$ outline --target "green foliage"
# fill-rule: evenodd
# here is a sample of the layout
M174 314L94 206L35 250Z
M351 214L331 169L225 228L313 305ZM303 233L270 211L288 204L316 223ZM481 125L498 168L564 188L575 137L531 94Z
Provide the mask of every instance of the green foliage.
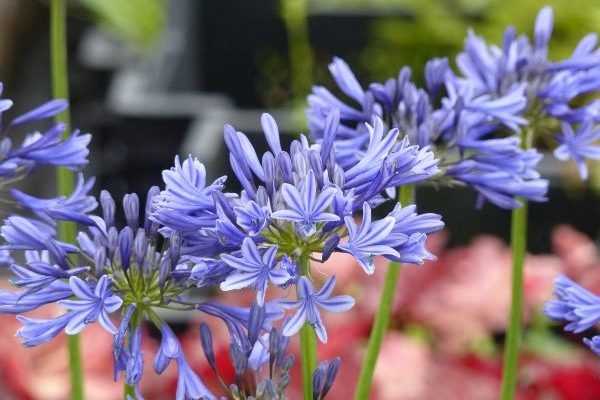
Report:
M147 48L157 39L164 29L166 16L166 4L165 0L80 0L80 3L89 9L98 19L99 24L106 29L123 39L141 48Z
M421 78L424 63L432 57L448 57L452 60L462 47L467 30L472 29L489 40L500 43L504 29L509 25L515 26L520 33L532 34L536 13L545 5L551 5L555 12L555 26L551 48L551 56L558 58L567 56L579 39L589 32L598 31L600 26L600 9L588 0L453 0L350 0L351 5L361 4L371 10L384 4L389 9L394 6L395 12L385 13L393 16L375 19L371 26L369 45L361 52L360 67L366 74L365 79L382 79L396 74L402 65L412 66L417 78ZM348 7L340 3L339 7Z

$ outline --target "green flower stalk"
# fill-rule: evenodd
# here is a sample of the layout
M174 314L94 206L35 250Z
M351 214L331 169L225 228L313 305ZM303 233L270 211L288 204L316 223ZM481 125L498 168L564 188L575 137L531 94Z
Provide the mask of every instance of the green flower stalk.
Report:
M522 207L512 210L511 230L512 270L511 305L509 317L509 323L504 351L502 384L501 389L501 400L511 400L515 397L518 375L518 367L519 351L522 335L523 293L523 285L524 263L526 254L527 242L527 221L528 207L526 201L520 199L523 203ZM521 138L521 144L524 149L529 148L532 137L532 133L531 129L524 129Z
M306 322L300 331L301 362L302 368L303 396L304 400L313 400L313 373L317 367L317 344L314 329L310 326L309 322ZM309 276L310 272L310 259L306 254L300 258L300 271L303 276Z
M399 262L391 262L388 267L385 278L384 285L379 304L378 310L375 316L365 355L363 361L355 394L355 400L368 399L373 379L374 372L384 336L389 326L390 317L392 312L395 292L397 286L401 265ZM405 186L400 189L399 200L399 204L404 205L413 202L414 198L414 187L410 186Z
M67 47L66 32L66 0L52 0L50 4L50 38L51 60L52 89L54 98L69 100L68 80ZM71 399L80 400L84 399L83 368L81 358L79 335L68 335L69 364L71 387ZM66 168L57 168L57 195L69 196L72 192L74 187L74 174ZM73 243L76 238L76 225L71 222L62 222L59 226L59 239L68 243ZM69 135L70 116L68 108L56 117L57 122L65 123L67 127L64 132L65 137Z

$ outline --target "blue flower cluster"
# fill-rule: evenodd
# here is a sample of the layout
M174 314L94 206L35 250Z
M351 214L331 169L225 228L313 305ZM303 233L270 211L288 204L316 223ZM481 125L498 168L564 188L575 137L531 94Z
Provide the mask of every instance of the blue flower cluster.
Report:
M30 214L9 216L0 229L4 241L3 250L25 250L25 262L10 265L17 291L0 291L0 312L17 314L22 326L16 334L26 346L40 345L62 332L75 335L96 321L114 337L114 379L122 376L141 399L139 383L143 375L141 323L147 320L161 331L162 339L153 367L160 374L174 361L178 369L177 399L216 399L189 365L176 337L159 310L197 311L224 321L230 333L230 352L238 378L237 385L224 387L230 395L244 397L267 393L272 398L281 398L293 360L285 355L288 338L296 334L305 323L313 327L320 341L327 342L327 331L321 312L343 312L355 305L351 296L334 294L335 276L323 280L311 274L310 261L324 261L335 251L352 254L368 275L374 272L374 256L415 264L434 257L425 248L426 235L444 227L438 214L417 214L414 205L400 204L377 220L374 209L393 200L389 193L400 185L426 180L438 172L437 161L429 150L410 144L408 139L398 140L399 129L387 130L378 118L368 127L370 138L361 160L348 167L338 163L336 153L339 112L328 115L325 139L316 145L303 136L292 142L289 151L282 150L277 124L268 113L260 118L270 150L259 157L247 136L226 124L224 132L233 171L243 190L239 193L225 192L225 176L208 183L204 166L195 158L175 159L174 167L163 172L164 189L150 187L143 207L136 193L123 196L122 205L125 226L117 226L116 201L104 190L97 200L89 194L94 182L81 175L71 196L47 199L37 198L13 189L12 197ZM251 307L231 307L196 297L193 288L216 288L226 291L249 288L257 294ZM315 372L315 392L321 399L329 390L339 365L339 359L321 365ZM57 221L75 221L80 227L76 243L65 243L57 239ZM21 315L53 302L65 311L54 318L42 319ZM202 345L210 365L214 367L211 333L204 324L201 328ZM269 296L273 288L283 288L284 298ZM118 326L112 320L118 310L122 317ZM264 380L264 370L267 364L270 375ZM255 384L248 386L247 379L255 379ZM93 214L99 203L102 212ZM286 309L294 310L286 319ZM361 223L354 220L362 213Z
M524 35L518 36L512 27L506 29L502 46L490 45L474 33L469 32L464 49L456 58L457 72L451 69L447 59L432 59L425 67L425 88L419 88L411 80L411 70L407 67L402 68L398 76L381 83L372 83L364 90L347 64L339 58L334 59L329 69L340 91L351 100L345 102L324 87L316 86L309 97L308 119L312 137L318 142L324 141L326 117L333 110L339 110L342 121L335 146L338 163L349 168L363 159L360 150L367 148L369 138L368 124L375 118L380 118L391 128L396 128L413 143L423 147L429 146L440 160L443 174L453 180L470 186L477 191L480 201L487 200L503 208L514 208L520 205L519 197L532 201L545 201L548 184L535 169L542 156L534 149L521 148L521 137L526 147L540 135L563 129L556 138L558 145L554 154L560 160L573 159L577 163L581 177L585 179L588 175L585 160L600 158L599 146L593 144L600 138L600 130L594 127L598 120L599 100L589 100L587 96L600 88L600 54L596 48L597 35L591 34L583 38L570 58L560 61L548 60L548 48L553 26L552 10L545 6L537 17L533 41Z
M0 186L4 189L10 189L10 185L16 181L25 177L34 169L41 166L60 166L75 170L87 164L87 157L89 152L87 147L91 139L91 135L75 131L65 139L61 138L66 128L64 124L58 123L52 123L48 129L42 132L36 131L29 131L22 142L16 146L12 137L22 128L29 124L46 121L59 114L69 106L65 100L51 100L26 113L14 118L8 123L0 123ZM3 114L11 109L14 101L0 97L0 120ZM0 82L0 96L3 90L3 86Z
M301 135L284 150L276 121L267 113L259 119L269 150L259 155L247 135L226 124L223 132L233 174L242 189L238 194L226 190L226 176L210 182L203 164L191 156L181 161L177 156L173 167L162 172L164 188L150 187L143 205L136 194L126 194L121 201L125 225L117 224L115 199L104 190L97 199L89 194L94 182L79 174L76 188L70 196L46 199L34 197L13 189L10 194L25 212L7 217L0 229L2 259L11 260L6 251L24 251L24 262L9 261L16 291L0 290L0 312L16 314L22 325L17 334L26 346L38 346L63 332L75 335L96 321L113 336L114 377L122 376L141 399L139 384L143 375L141 324L145 321L157 327L162 339L152 367L160 375L173 361L178 370L177 399L217 399L190 366L179 342L160 310L199 312L220 319L228 329L236 383L222 387L230 398L283 398L293 358L285 354L289 339L308 323L322 343L327 341L327 331L322 312L345 312L355 305L353 297L335 293L335 276L322 277L312 273L311 263L325 262L334 252L350 253L367 275L374 272L374 257L418 265L434 257L426 248L427 235L444 227L440 215L418 212L413 204L393 204L399 187L434 180L456 181L473 187L480 197L506 209L520 206L520 199L544 201L548 184L535 169L542 155L520 144L535 140L535 135L563 127L555 153L559 159L574 159L586 177L585 158L596 158L598 101L583 102L585 95L597 89L598 59L595 36L585 37L568 60L553 63L546 58L552 26L552 11L545 7L538 16L533 42L508 29L502 47L489 46L472 32L457 60L459 73L452 71L446 59L435 59L425 65L426 88L417 88L407 67L395 78L363 88L344 61L336 58L329 67L335 82L353 104L346 104L324 87L315 87L309 98L308 115L310 136ZM5 184L42 164L77 168L86 163L90 136L75 133L63 141L59 135L64 127L56 123L47 132L31 134L19 148L14 149L9 138L2 138L0 176ZM548 312L578 330L598 320L588 306L595 300L570 281L559 281L559 301L550 304ZM197 297L197 288L252 291L252 305L228 306ZM339 366L339 359L322 363L313 374L314 398L322 399L330 389ZM54 100L10 122L9 128L57 115L67 104ZM57 238L57 221L78 223L77 243L64 243ZM204 323L200 327L201 343L208 362L218 376L210 331ZM22 315L48 304L57 304L63 312L54 318L40 319ZM5 111L13 103L0 99L0 111ZM112 321L117 311L122 316L118 325Z
M335 146L339 124L339 113L333 111L326 120L325 139L319 144L312 144L304 135L291 143L289 151L282 150L277 123L269 114L262 114L261 123L270 150L259 157L247 136L227 125L224 132L232 169L243 190L238 194L223 192L224 177L207 184L205 170L200 161L190 158L182 162L176 158L174 168L163 173L165 188L157 197L152 220L161 225L160 231L166 238L179 237L181 242L181 254L194 261L193 267L187 271L189 280L199 287L217 285L224 291L250 288L256 292L256 304L263 307L269 287L296 287L297 299L275 301L279 306L296 310L295 314L283 324L282 333L287 336L297 333L305 321L312 325L322 342L328 339L319 309L340 313L352 307L355 301L348 296L332 296L336 278L331 277L319 289L315 289L309 263L319 253L324 261L335 251L352 254L369 275L374 271L373 257L381 255L393 260L419 264L433 256L424 248L427 234L443 228L440 216L433 214L417 214L411 205L398 206L381 220L372 219L372 209L390 200L385 191L405 183L425 180L437 173L437 162L429 151L398 140L398 129L386 131L381 120L374 120L373 126L368 126L370 141L361 161L350 167L344 167L337 162ZM362 210L362 222L358 227L353 217Z

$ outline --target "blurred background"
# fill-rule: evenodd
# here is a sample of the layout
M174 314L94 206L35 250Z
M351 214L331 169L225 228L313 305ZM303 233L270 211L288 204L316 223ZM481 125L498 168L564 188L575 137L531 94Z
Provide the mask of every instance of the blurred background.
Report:
M512 24L521 32L532 33L536 12L547 3L555 8L555 29L550 49L555 59L566 56L585 33L600 31L600 0L519 1L515 0L74 0L70 2L68 27L72 126L93 133L91 163L85 174L97 177L96 190L109 189L116 199L129 192L137 192L143 200L148 186L161 184L160 172L172 165L174 154L198 156L213 178L230 173L222 137L223 123L230 123L251 137L256 148L266 147L259 129L259 115L264 111L272 112L289 142L306 128L304 115L305 99L313 83L333 86L326 66L335 54L349 62L362 84L396 75L403 65L410 65L418 82L428 58L446 56L453 62L469 28L498 43L506 26ZM476 211L474 194L468 190L424 188L418 190L419 209L443 214L448 229L432 238L431 247L440 259L419 268L407 268L402 274L392 331L388 334L377 370L374 399L496 399L500 380L500 360L509 299L510 254L506 245L509 232L510 214L489 205ZM550 202L530 206L529 251L526 269L527 329L518 399L600 399L600 363L573 338L562 334L540 315L540 307L551 295L552 280L559 273L566 273L593 290L600 290L600 258L597 253L600 215L600 164L592 166L591 180L583 187L571 166L545 158L540 171L551 180ZM48 3L43 0L0 0L0 79L4 84L4 96L15 100L14 115L50 98ZM368 335L382 276L368 277L342 255L316 269L338 273L341 289L357 297L359 307L338 319L330 318L330 344L320 349L321 357L343 356L342 371L329 399L349 399L358 371L362 348ZM68 399L65 349L57 342L32 350L21 349L12 336L17 325L13 317L2 317L0 351L0 399ZM91 329L83 336L89 399L121 399L121 385L112 383L111 339L107 334ZM196 315L179 319L180 332L205 380L214 381L199 349ZM173 373L146 381L146 399L169 398L175 384ZM53 175L40 173L25 190L36 195L53 195ZM227 370L227 337L223 335L220 366ZM148 370L154 350L151 339L147 341ZM297 378L289 398L298 397ZM235 302L242 292L223 300Z

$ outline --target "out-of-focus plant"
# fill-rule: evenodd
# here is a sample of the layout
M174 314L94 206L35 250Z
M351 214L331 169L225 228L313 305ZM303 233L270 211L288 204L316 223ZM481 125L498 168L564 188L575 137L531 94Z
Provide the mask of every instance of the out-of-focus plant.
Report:
M440 54L456 54L462 49L465 34L471 27L486 39L498 42L506 26L513 25L520 32L530 31L530 21L534 19L537 12L543 5L551 5L556 12L555 33L550 51L551 58L565 58L572 50L572 43L577 42L581 36L591 31L597 31L600 24L600 10L591 7L587 0L536 0L524 2L517 0L459 0L451 1L429 0L350 0L356 7L375 9L382 6L395 9L395 16L377 19L372 23L369 44L362 52L359 66L371 79L376 79L397 73L397 65L410 65L415 72L421 71L421 67L427 60ZM330 4L343 3L336 0L328 0L324 2ZM345 0L342 5L347 8ZM423 78L417 75L417 79Z
M98 20L99 25L123 39L142 48L146 48L156 41L164 29L166 18L166 0L79 0L79 3L89 9Z

